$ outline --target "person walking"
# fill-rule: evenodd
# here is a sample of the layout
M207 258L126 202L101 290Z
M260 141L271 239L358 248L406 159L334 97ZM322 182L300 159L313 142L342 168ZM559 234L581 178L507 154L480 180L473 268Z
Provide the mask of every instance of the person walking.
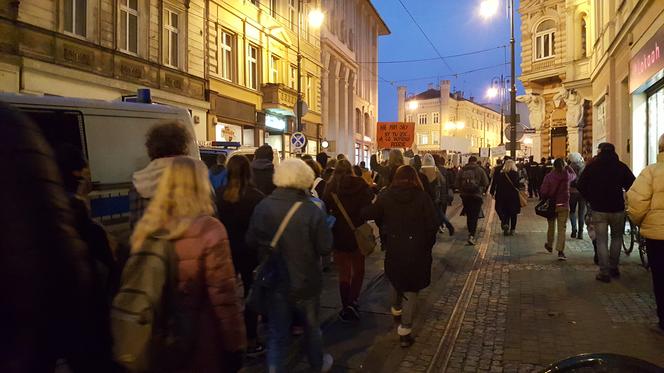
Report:
M412 335L413 322L418 292L429 286L431 279L432 249L436 240L436 234L439 225L436 211L433 203L421 184L419 176L412 166L402 166L397 171L391 184L384 193L380 194L375 203L365 210L364 217L368 220L375 220L380 228L385 255L385 273L393 288L394 299L391 311L394 317L400 320L397 332L400 338L400 347L410 347L414 342Z
M326 214L311 200L308 192L313 184L314 174L310 167L300 159L292 158L284 161L275 169L274 182L277 188L256 206L246 235L247 245L255 250L261 249L258 257L271 258L276 268L274 272L274 286L266 295L268 326L268 340L267 363L269 372L279 373L287 371L285 364L289 346L288 342L293 312L305 323L304 341L305 348L312 371L327 372L332 368L333 356L323 353L322 335L319 322L320 295L322 290L322 282L321 257L330 253L332 248L332 233L326 222ZM283 225L282 235L278 237L274 247L270 247L281 225Z
M554 247L554 239L556 236L556 223L557 229L556 250L558 254L558 260L567 260L565 253L566 224L569 213L569 204L570 194L569 189L570 183L576 179L576 175L571 168L565 166L565 162L562 158L558 158L554 161L553 170L544 177L540 190L540 197L543 199L552 199L555 203L555 216L547 220L548 224L547 237L547 241L544 246L547 251L552 252Z
M586 210L586 202L577 188L577 183L585 168L585 163L583 158L579 152L573 152L568 155L567 161L569 165L574 171L578 178L572 182L570 186L570 221L572 230L571 237L574 238L583 239L583 233L584 221Z
M274 169L274 155L272 147L268 144L264 144L255 150L254 159L251 164L252 174L252 181L261 192L266 196L272 193L276 187L273 181Z
M363 282L365 270L365 257L359 250L354 231L350 227L347 217L352 221L353 226L358 227L364 223L361 213L363 209L371 204L373 195L368 185L361 177L353 175L351 164L346 160L341 160L337 162L334 174L326 189L323 199L331 215L335 217L336 221L332 229L333 237L334 261L337 265L339 273L339 290L342 306L339 316L341 321L348 322L360 319L359 306L358 301Z
M187 157L175 157L165 169L152 200L135 229L131 238L132 254L140 253L143 248L161 241L171 241L174 246L176 278L175 295L166 295L178 300L179 315L188 319L184 323L193 327L191 331L194 348L185 356L152 356L152 371L165 371L176 368L163 366L164 361L180 360L182 364L181 371L195 372L237 372L242 366L242 354L246 346L246 338L242 310L242 301L236 291L236 277L227 232L223 224L212 216L214 212L214 203L206 166L202 161ZM137 268L127 265L123 274L123 283L132 277L131 270ZM116 348L124 348L115 340ZM167 314L175 310L165 310ZM123 294L122 289L116 298Z
M475 237L477 228L477 224L482 206L483 202L483 194L489 184L488 178L485 172L477 163L477 158L474 156L470 156L467 164L457 173L456 184L461 196L463 207L463 213L465 213L467 220L468 236L467 243L470 245L475 245Z
M513 235L515 231L517 223L517 216L521 211L519 195L519 188L523 187L519 181L519 177L516 165L514 161L509 158L504 164L499 172L495 173L492 182L490 192L495 198L495 210L501 221L501 226L504 236Z
M628 215L636 225L640 227L640 235L646 239L646 248L651 271L658 318L659 321L657 331L664 336L664 183L660 182L664 179L664 134L659 138L657 162L645 168L636 179L632 186L627 193Z
M425 190L429 193L438 214L438 219L448 230L450 236L454 235L455 229L445 214L447 207L448 184L446 178L444 177L436 166L434 157L430 154L425 154L422 160L422 166L420 172L424 177L420 179L426 183Z
M601 143L598 147L598 153L594 160L587 165L577 183L577 187L583 198L587 200L592 211L592 221L596 232L597 246L600 270L596 277L597 281L610 282L612 277L617 279L620 275L619 264L625 221L625 212L624 193L629 190L634 181L635 177L627 165L620 161L613 144L607 143ZM611 232L611 241L609 247L609 228Z
M227 176L226 168L227 156L224 152L217 155L216 162L213 166L209 168L209 177L213 190L215 190L221 187L226 185L227 181Z
M239 155L230 158L227 165L227 184L216 190L216 198L217 216L226 228L228 234L234 267L241 277L244 293L244 298L246 299L254 281L253 271L259 264L257 251L247 246L245 239L251 217L256 206L264 198L264 194L255 187L251 180L251 168L249 160L245 156ZM258 342L257 328L258 324L258 314L248 306L244 308L244 317L247 339L247 348L246 352L249 357L254 357L262 354L265 350L264 346Z
M378 172L380 177L379 179L378 190L381 190L389 186L396 171L400 166L404 165L404 158L403 153L397 149L393 149L389 152L387 165L383 165L376 163L371 164L372 169ZM371 161L374 161L373 157Z
M192 140L191 135L185 126L178 122L167 122L154 125L147 132L145 145L151 162L144 169L134 172L132 178L132 184L128 193L129 203L129 226L133 229L142 216L151 199L155 194L160 177L163 172L170 164L175 157L189 154L189 147Z

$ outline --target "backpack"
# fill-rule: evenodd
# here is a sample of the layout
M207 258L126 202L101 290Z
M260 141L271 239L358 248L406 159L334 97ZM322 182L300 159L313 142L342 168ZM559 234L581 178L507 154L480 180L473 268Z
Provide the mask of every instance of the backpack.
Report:
M121 287L112 302L111 315L111 331L113 339L113 359L130 372L154 372L171 371L186 362L194 345L194 325L197 315L187 315L177 298L177 259L172 241L149 236L138 251L131 254L123 270Z
M479 194L481 193L479 186L479 183L476 176L475 169L471 168L462 170L460 177L461 179L460 190L462 194L468 195Z

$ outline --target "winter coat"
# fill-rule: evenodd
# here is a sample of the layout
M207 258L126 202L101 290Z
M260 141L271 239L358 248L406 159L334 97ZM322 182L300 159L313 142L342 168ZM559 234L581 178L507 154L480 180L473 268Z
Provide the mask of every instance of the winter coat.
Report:
M171 164L175 157L153 159L144 169L135 172L132 176L132 185L128 193L130 207L129 212L129 223L132 230L142 217L152 197L155 195L160 178L164 171Z
M570 208L569 202L570 196L569 186L572 181L576 179L576 175L572 169L567 167L561 172L553 171L548 173L544 179L540 191L540 196L542 199L551 198L555 198L556 206Z
M416 188L390 187L387 191L379 195L375 203L367 208L364 213L365 219L375 220L380 228L382 244L385 249L385 273L391 284L399 291L415 292L427 287L431 280L432 250L436 240L436 233L439 226L438 216L433 203L428 195L423 190Z
M268 248L282 220L296 201L304 202L295 214L286 228L276 249L286 272L284 276L280 276L277 288L288 295L293 299L311 299L319 296L322 289L322 272L320 262L320 257L330 253L332 246L332 233L326 222L326 214L315 204L311 201L306 191L287 188L278 188L259 203L254 210L246 237L248 246L255 250L260 249L258 257L264 257L269 254Z
M492 180L491 193L495 198L495 211L500 215L512 216L521 212L519 193L517 189L521 187L519 180L519 174L515 171L510 171L507 173L502 172L495 173Z
M257 189L261 191L266 196L272 193L276 187L273 182L274 169L274 165L271 160L267 159L256 159L251 162L252 176L252 180Z
M226 185L227 181L228 173L224 165L213 165L209 170L209 177L213 190L215 190Z
M336 221L332 230L333 236L333 249L339 251L350 252L354 252L358 251L358 245L353 231L348 224L332 195L335 193L352 221L356 228L364 223L361 213L364 208L370 205L373 197L371 190L365 181L360 177L347 175L340 178L339 184L335 181L336 175L332 178L326 189L323 200L328 208L329 213L335 217Z
M621 212L625 210L624 197L624 191L628 191L635 179L635 177L629 167L619 160L617 154L612 152L600 152L595 159L587 164L580 178L577 183L577 187L583 197L590 205L592 210L595 211L608 213Z
M664 152L658 154L656 163L648 166L640 174L627 193L628 213L633 222L640 227L640 234L647 238L655 240L664 240L664 181Z
M234 266L238 273L246 275L255 269L258 264L258 253L247 246L245 238L253 211L260 201L264 198L264 194L254 187L247 187L237 202L233 203L224 200L223 196L226 188L221 188L216 191L216 197L217 215L219 219L224 225L228 233Z
M0 334L2 339L0 353L0 372L7 373L38 372L52 372L57 358L66 358L71 372L110 372L110 350L106 350L100 335L94 335L98 328L103 328L95 317L93 296L100 290L94 287L93 263L86 247L75 228L75 217L62 184L60 173L53 152L37 126L0 102L0 150L3 160L0 164L0 175L4 176L0 188L0 225L3 231L0 235L0 292L2 299L0 310Z
M460 170L457 174L456 181L456 185L460 192L462 196L472 196L482 198L483 193L489 185L489 181L486 173L482 167L475 163L469 163ZM475 180L479 188L479 192L472 195L466 195L461 188L462 187L464 171L469 171L473 171Z
M177 288L184 307L191 309L184 314L198 314L196 347L189 363L183 372L223 372L225 365L223 359L224 353L241 351L246 348L246 338L243 315L242 299L239 297L235 271L233 266L227 232L223 225L214 217L204 216L195 220L185 233L175 241L175 251L177 258L178 283Z
M570 194L580 194L580 193L577 187L577 184L585 168L585 163L572 163L568 166L574 171L577 176L577 177L570 185Z

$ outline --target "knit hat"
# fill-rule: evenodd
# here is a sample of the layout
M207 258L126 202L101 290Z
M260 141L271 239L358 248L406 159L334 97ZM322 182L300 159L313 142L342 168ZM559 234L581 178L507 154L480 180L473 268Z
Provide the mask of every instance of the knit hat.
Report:
M422 159L422 168L426 168L435 167L436 165L434 159L434 157L430 154L425 154Z

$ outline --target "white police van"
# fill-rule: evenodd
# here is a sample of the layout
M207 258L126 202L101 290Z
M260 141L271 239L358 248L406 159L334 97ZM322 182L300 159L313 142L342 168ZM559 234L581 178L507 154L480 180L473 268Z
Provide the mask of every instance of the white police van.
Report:
M195 138L191 117L187 110L164 105L48 96L36 96L9 94L0 94L0 101L8 104L28 116L39 126L48 142L55 148L63 144L68 143L80 148L88 160L93 188L90 198L92 216L107 226L121 224L127 221L129 206L127 194L130 187L133 173L145 167L150 162L145 146L146 134L149 128L159 122L176 120L186 125L192 136L190 155L196 158L200 157Z

